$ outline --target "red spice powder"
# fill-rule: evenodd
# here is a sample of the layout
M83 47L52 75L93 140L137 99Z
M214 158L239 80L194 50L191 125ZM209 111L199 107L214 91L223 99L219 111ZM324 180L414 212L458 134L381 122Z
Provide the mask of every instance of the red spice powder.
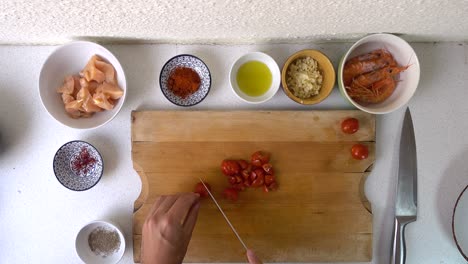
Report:
M170 90L176 95L182 98L185 98L194 93L199 89L201 81L199 76L193 69L185 67L179 67L172 71L170 75L167 83Z

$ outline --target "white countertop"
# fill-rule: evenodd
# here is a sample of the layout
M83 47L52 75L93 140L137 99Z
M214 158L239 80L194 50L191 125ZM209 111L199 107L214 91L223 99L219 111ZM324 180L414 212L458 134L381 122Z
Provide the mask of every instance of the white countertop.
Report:
M122 227L126 237L127 248L121 263L132 263L132 219L133 203L140 191L141 185L139 177L132 167L130 137L130 111L137 109L174 109L185 110L206 109L336 109L351 108L335 89L332 95L318 107L304 107L296 104L279 91L271 101L260 105L250 105L242 102L231 92L227 77L230 66L236 58L249 51L263 51L273 56L280 66L292 52L306 48L316 48L325 52L337 67L339 59L352 43L304 45L247 45L243 46L177 45L106 45L120 61L127 75L128 97L119 115L104 127L89 131L73 130L60 124L47 114L40 102L38 91L38 79L42 63L56 47L50 46L0 46L0 132L2 136L0 147L0 263L80 263L74 244L77 231L89 221L100 219L113 221ZM456 197L468 183L468 44L450 43L412 43L421 63L421 78L418 90L410 103L415 129L418 159L419 184L418 203L418 221L407 226L407 263L442 264L467 263L457 251L451 235L451 216ZM377 144L375 168L366 183L366 193L372 204L374 215L374 235L373 264L388 263L391 239L400 131L404 108L394 113L377 117ZM211 70L213 80L212 89L207 98L197 106L185 109L173 105L161 94L158 81L160 69L169 58L179 53L190 53L202 58ZM88 141L97 147L103 156L106 167L102 180L93 188L84 192L69 191L55 179L52 167L53 155L62 144L77 139Z

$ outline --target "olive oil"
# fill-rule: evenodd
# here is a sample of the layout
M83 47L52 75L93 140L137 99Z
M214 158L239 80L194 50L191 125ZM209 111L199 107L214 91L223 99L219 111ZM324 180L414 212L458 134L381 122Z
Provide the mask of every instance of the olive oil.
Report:
M238 70L236 78L239 89L244 93L249 96L255 97L260 96L266 93L270 87L272 83L272 74L267 65L261 62L257 61L249 61L240 66Z

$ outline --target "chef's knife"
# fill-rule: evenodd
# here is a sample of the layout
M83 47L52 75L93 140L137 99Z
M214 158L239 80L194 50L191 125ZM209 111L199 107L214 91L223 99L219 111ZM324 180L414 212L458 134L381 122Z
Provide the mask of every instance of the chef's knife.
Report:
M201 178L199 178L201 182L207 191L209 195L217 207L232 230L238 239L239 241L245 249L246 251L248 250L245 244L238 233L234 227L231 223L227 216L226 216L224 212L210 191Z
M396 200L394 225L393 236L392 255L391 264L405 264L406 249L404 233L406 224L416 221L417 217L417 164L415 138L413 125L411 115L409 109L407 109L404 118L400 143L400 151L398 177Z

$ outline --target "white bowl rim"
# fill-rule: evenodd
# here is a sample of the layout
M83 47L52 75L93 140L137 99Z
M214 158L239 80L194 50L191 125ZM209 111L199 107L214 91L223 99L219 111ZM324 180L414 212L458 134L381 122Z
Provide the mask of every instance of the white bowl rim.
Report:
M118 263L122 258L125 252L126 246L125 236L124 235L119 226L110 221L100 220L95 220L88 223L81 228L78 232L75 239L75 250L80 259L84 262L86 262L80 255L78 251L78 238L81 232L87 228L92 225L105 226L109 226L115 229L119 235L120 240L121 238L121 243L119 249L123 249L122 252L115 263Z
M466 194L465 193L468 189L468 184L461 192L457 199L453 210L452 217L452 232L453 238L455 242L457 248L462 256L468 261L468 252L464 252L460 245L459 244L456 234L455 225L455 219L457 208L462 197L465 195L468 195L468 191Z
M121 110L125 101L127 94L127 82L125 72L120 62L115 55L106 48L105 47L94 42L88 41L71 41L60 46L55 49L48 55L46 59L42 65L41 70L39 76L38 88L40 100L43 107L50 116L59 123L67 127L80 130L89 130L98 128L103 126L113 120L118 114ZM122 100L122 102L117 109L113 109L110 111L116 111L113 115L104 122L95 126L87 127L78 127L66 124L63 123L53 116L53 115L46 106L42 97L41 88L41 80L43 77L43 73L44 67L51 59L52 55L60 50L72 45L77 45L75 44L91 45L102 49L109 53L109 57L116 60L119 64L120 68L122 68L122 77L124 81L124 84L119 83L119 85L125 89L123 89L124 95L118 100ZM116 67L113 65L114 69Z
M254 104L258 104L263 103L273 98L279 89L281 82L281 74L279 66L277 62L269 55L263 52L256 51L254 52L249 52L237 58L231 66L229 74L229 82L232 90L237 97L243 101L249 103ZM238 65L240 60L252 58L252 57L256 57L256 59L266 64L270 70L272 74L272 83L270 87L266 93L272 91L270 95L261 100L247 100L249 99L253 99L257 97L252 97L244 94L240 95L235 87L233 83L234 69ZM276 66L273 68L268 65L266 61L269 61ZM279 77L277 79L275 82L275 77Z
M415 63L418 67L418 71L417 82L419 85L420 77L420 65L419 60L416 53L409 43L403 39L393 34L383 33L374 33L376 34L371 34L364 37L360 39L355 43L351 46L342 58L342 62L340 64L338 68L338 76L337 80L339 88L350 103L362 111L367 112L373 114L385 114L393 112L399 109L408 103L413 96L416 91L417 87L411 91L409 98L406 102L404 100L395 107L386 111L380 111L371 109L367 107L361 105L353 100L347 93L345 89L340 87L344 87L342 77L344 65L350 54L360 45L364 42L368 42L369 38L370 39L378 38L383 36L397 39L406 45L408 45L411 49L413 51Z

